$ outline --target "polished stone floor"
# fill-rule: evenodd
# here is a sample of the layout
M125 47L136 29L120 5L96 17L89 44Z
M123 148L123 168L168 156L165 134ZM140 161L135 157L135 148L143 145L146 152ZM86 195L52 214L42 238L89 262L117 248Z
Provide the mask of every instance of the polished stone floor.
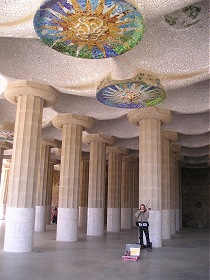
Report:
M48 225L45 233L35 233L34 242L34 251L29 253L8 253L3 251L4 227L4 221L0 221L0 280L84 280L121 280L125 279L130 280L189 280L209 280L209 229L196 228L184 228L169 240L163 242L163 247L153 249L151 253L142 249L140 260L134 261L122 260L121 257L124 253L126 243L136 243L137 229L125 230L119 233L105 233L103 237L91 237L86 235L85 230L79 229L79 239L77 243L70 243L58 242L55 240L56 232L56 225Z

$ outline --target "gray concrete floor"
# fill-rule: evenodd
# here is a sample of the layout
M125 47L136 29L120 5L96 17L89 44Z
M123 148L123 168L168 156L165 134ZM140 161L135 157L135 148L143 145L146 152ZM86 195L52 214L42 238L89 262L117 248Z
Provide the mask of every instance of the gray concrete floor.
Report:
M136 261L127 261L120 259L124 252L126 243L136 243L137 229L125 230L119 233L105 233L103 237L91 237L86 235L85 230L79 229L79 239L77 243L69 243L59 242L55 240L56 234L56 225L51 225L47 226L47 231L43 233L35 233L34 242L34 251L29 253L8 253L3 251L3 243L5 222L0 220L0 280L42 280L46 279L55 280L109 280L135 280L139 279L152 280L209 280L209 230L197 228L184 228L169 240L163 242L163 247L153 249L151 253L142 249L140 260Z

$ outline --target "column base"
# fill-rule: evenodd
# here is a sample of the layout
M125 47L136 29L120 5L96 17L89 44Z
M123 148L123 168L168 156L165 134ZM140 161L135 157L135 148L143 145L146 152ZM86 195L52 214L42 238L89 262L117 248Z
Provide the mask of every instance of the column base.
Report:
M35 220L34 231L37 232L45 232L46 230L46 207L44 206L36 206L35 209Z
M121 208L121 229L132 229L132 209L130 208Z
M87 207L79 207L79 227L87 227Z
M121 217L120 208L108 208L107 211L107 231L110 232L120 232L121 226Z
M58 208L58 212L57 229L56 241L71 242L77 242L78 240L78 209L76 208Z
M171 239L170 223L170 210L162 210L162 239Z
M4 250L6 252L29 252L33 250L34 225L35 212L34 208L25 208L7 207L6 214L6 225L5 229Z
M176 234L176 216L175 209L170 209L170 226L171 234Z
M176 224L176 231L179 231L180 229L180 223L179 216L180 218L179 209L175 209L175 211L176 215L175 213L176 218L175 216Z
M88 208L88 212L87 227L87 235L96 236L103 236L104 232L104 208Z
M149 216L149 228L150 240L152 243L153 248L158 248L162 247L162 224L161 211L151 211L150 209Z

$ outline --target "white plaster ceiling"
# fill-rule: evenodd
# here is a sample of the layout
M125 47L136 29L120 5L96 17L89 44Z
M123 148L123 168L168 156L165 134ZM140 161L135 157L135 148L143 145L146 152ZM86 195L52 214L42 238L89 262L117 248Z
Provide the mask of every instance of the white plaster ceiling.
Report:
M176 29L165 22L164 16L199 1L189 0L144 0L140 1L136 0L129 1L142 13L145 20L145 33L140 43L131 50L115 58L101 59L96 60L77 58L62 54L52 49L40 42L33 28L33 17L41 2L40 0L9 0L1 2L0 27L0 123L15 122L16 107L4 99L4 92L10 80L29 80L49 84L58 90L60 94L57 102L53 107L44 109L42 136L62 140L62 131L53 127L51 120L59 113L73 113L90 116L95 120L94 126L86 132L91 133L102 133L117 137L114 144L131 149L129 154L138 155L138 138L139 128L128 123L127 114L130 109L122 109L105 106L96 100L96 89L102 79L109 77L116 80L132 78L138 73L143 71L154 75L159 78L167 93L167 98L157 106L172 111L172 122L162 126L164 130L174 131L178 133L177 144L181 145L181 152L183 156L183 165L191 167L205 167L209 161L210 129L209 56L209 19L206 15L198 23L187 28ZM82 147L84 152L88 151L89 147L83 143Z

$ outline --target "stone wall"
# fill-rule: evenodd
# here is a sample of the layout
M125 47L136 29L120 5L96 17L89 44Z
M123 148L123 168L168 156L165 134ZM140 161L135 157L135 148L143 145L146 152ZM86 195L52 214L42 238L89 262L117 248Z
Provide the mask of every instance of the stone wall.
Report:
M210 168L202 169L193 169L181 168L182 204L182 221L184 227L200 227L209 228L210 200Z

